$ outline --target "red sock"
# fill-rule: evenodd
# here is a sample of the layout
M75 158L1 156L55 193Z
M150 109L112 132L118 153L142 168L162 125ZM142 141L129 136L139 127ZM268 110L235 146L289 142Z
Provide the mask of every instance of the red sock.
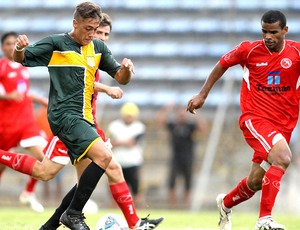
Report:
M281 179L285 172L284 170L276 166L272 165L266 173L263 179L262 186L261 198L260 205L260 212L259 217L267 216L271 216L273 207L276 199L276 197L280 189L280 185Z
M139 220L139 217L137 216L135 207L133 201L130 191L126 182L125 181L117 184L111 184L110 186L110 190L113 197L119 207L122 211L127 222L129 227L134 227Z
M15 170L20 172L31 176L33 167L36 161L36 159L30 156L25 154L13 153L6 151L0 150L0 163L5 165Z
M231 208L234 206L238 205L238 204L247 200L251 198L255 193L255 192L250 189L247 184L247 177L245 177L245 178L241 180L235 188L224 197L224 206L227 208Z
M31 193L34 191L35 186L38 181L37 179L30 177L29 180L26 185L26 190L24 191Z

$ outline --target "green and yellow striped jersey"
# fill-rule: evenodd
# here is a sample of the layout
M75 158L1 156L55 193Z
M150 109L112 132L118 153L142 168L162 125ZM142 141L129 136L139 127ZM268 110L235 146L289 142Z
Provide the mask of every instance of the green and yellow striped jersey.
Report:
M67 33L63 34L53 35L49 36L26 48L23 65L28 67L41 66L47 66L50 76L50 86L48 112L48 119L53 133L56 134L60 129L59 125L66 116L71 116L86 120L91 123L94 123L92 113L92 107L91 102L94 91L93 91L95 76L97 69L103 70L113 77L120 68L120 64L116 61L107 47L102 41L95 39L87 45L83 46L74 41Z

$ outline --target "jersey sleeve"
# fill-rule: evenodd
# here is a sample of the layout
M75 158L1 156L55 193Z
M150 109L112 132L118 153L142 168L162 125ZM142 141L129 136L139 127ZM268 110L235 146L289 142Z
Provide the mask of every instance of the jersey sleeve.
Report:
M5 95L6 93L6 91L2 83L3 79L4 71L5 71L5 67L3 59L0 59L0 95Z
M121 66L114 58L111 52L108 48L103 42L97 41L97 45L101 50L102 55L101 58L99 66L99 69L106 72L112 77L114 78L114 77L116 73L120 68Z
M3 60L5 59L0 59L0 83L1 81L2 76L3 77L6 66L5 68L5 62Z
M221 57L220 62L221 66L226 69L232 66L239 64L242 66L244 65L247 53L248 53L247 51L250 44L250 42L246 41L244 42L243 42L227 53Z
M49 36L26 48L25 53L25 57L22 64L25 66L31 67L40 66L47 66L51 58L53 51L53 47L54 47L53 43L53 39Z
M300 56L300 42L293 41L289 40L287 40L291 45L291 46L295 47L295 48L299 53Z

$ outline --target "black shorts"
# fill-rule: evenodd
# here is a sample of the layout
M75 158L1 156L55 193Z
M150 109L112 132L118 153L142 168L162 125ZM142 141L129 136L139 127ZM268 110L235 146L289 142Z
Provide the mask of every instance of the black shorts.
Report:
M76 164L80 159L84 158L86 154L92 145L96 142L98 138L100 138L97 132L94 124L92 124L85 120L74 116L68 116L62 121L61 128L57 134L60 140L65 144L68 149L68 154L71 160L72 164Z

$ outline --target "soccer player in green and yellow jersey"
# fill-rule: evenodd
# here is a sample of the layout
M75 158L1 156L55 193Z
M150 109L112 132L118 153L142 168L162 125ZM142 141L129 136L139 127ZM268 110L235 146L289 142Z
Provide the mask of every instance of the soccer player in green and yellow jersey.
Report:
M93 160L83 173L79 181L71 203L68 208L61 217L60 221L66 226L72 229L89 229L84 220L82 210L108 165L111 159L111 152L106 148L104 143L96 131L93 119L91 101L93 93L95 74L98 69L105 71L121 84L126 84L130 81L134 68L133 64L130 59L124 58L121 64L116 61L107 47L103 42L93 38L102 18L100 7L93 3L87 2L78 4L74 13L73 26L73 30L69 33L49 36L30 46L29 41L26 35L20 35L17 39L16 49L14 53L14 59L26 66L32 67L37 66L47 66L50 74L50 86L48 112L48 119L53 134L58 136L68 148L68 153L74 165L83 158L87 157Z

